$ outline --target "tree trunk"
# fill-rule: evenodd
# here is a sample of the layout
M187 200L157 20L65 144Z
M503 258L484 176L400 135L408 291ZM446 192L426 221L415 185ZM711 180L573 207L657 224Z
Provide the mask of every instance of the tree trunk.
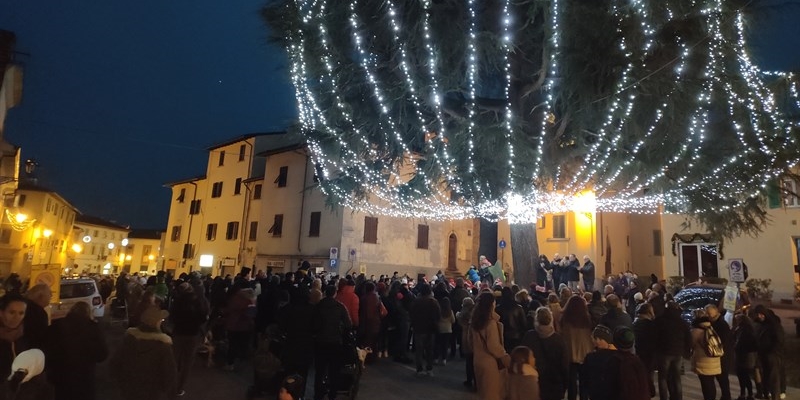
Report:
M514 280L519 287L530 291L530 284L536 281L536 271L535 266L539 256L539 251L537 237L537 229L535 221L534 223L516 224L510 224L511 243L512 251Z

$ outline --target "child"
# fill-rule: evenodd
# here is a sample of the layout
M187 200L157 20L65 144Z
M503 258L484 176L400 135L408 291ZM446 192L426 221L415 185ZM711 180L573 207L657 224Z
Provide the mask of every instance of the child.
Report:
M508 382L508 386L509 400L541 400L540 396L538 380L538 373L535 367L535 362L534 355L530 348L523 346L516 346L511 353L511 365L509 369Z

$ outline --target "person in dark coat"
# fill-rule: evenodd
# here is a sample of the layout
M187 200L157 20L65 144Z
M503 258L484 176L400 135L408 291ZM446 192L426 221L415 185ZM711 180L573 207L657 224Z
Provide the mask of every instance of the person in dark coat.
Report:
M591 292L594 290L595 276L595 266L587 254L583 258L584 263L579 269L580 272L583 278L584 287L586 292Z
M451 305L454 315L461 311L463 299L471 296L464 285L464 279L459 277L455 282L455 286L449 295ZM461 349L462 343L462 327L459 323L453 324L453 333L451 337L451 358L456 354L456 346L458 346L459 355L460 353L463 358L463 353Z
M656 394L655 385L653 379L653 375L657 367L656 354L656 350L658 346L657 338L657 334L652 306L647 303L642 303L637 309L637 317L633 323L633 331L635 335L635 347L636 355L639 357L647 372L648 382L650 397L654 397Z
M660 400L678 399L682 398L681 366L684 358L688 359L692 348L692 339L689 326L681 316L681 309L678 303L668 302L662 315L655 318L658 346L656 350L656 354L658 365L658 390Z
M129 291L129 281L127 272L123 271L117 279L115 285L116 293L116 297L120 302L120 304L125 304L128 299Z
M280 357L285 373L290 375L297 374L305 381L314 357L314 339L313 334L314 320L314 307L309 302L309 296L307 291L297 290L290 298L289 304L279 310L277 319L280 332L285 336L285 340L280 349ZM305 392L304 387L300 393L302 398Z
M419 291L419 296L412 305L409 313L411 324L414 334L416 370L418 374L428 373L432 372L433 364L434 337L438 330L438 323L441 317L441 311L438 302L433 298L431 289L429 285L425 283L419 283L417 287ZM425 363L425 372L423 372L423 360Z
M77 399L92 400L96 398L96 377L95 370L96 364L105 360L108 356L108 347L103 333L99 326L94 320L92 308L87 302L75 303L64 318L55 321L47 330L44 349L46 356L47 379L55 387L55 400L68 400Z
M500 321L503 325L503 334L504 346L508 354L518 346L522 338L528 330L526 316L524 309L515 300L514 295L510 287L504 287L501 292L501 297L498 305L496 311L500 317Z
M566 280L570 289L575 293L579 292L580 266L580 262L577 258L575 254L570 254L567 262L566 269Z
M181 395L185 394L185 385L195 359L197 350L200 344L202 329L208 319L209 311L207 304L195 291L189 283L185 282L179 285L175 292L175 296L170 314L170 319L172 323L172 329L173 349L178 372L177 393Z
M606 326L613 331L620 327L632 328L632 319L628 314L624 312L621 306L620 298L616 295L609 295L606 299L607 312L601 319L600 323Z
M235 361L246 358L251 341L251 335L254 330L254 321L256 313L256 308L255 304L256 298L254 291L248 288L235 290L233 294L229 296L225 311L225 328L227 332L229 344L227 359L227 365L223 368L227 370L233 370Z
M765 394L773 399L777 399L781 393L780 376L781 357L780 352L783 345L783 330L779 323L773 316L774 314L763 305L757 305L753 310L757 326L756 333L758 349L758 356L762 372L762 383Z
M382 304L380 299L375 290L376 288L374 282L368 281L364 283L364 293L359 300L359 319L360 323L358 327L359 344L363 348L369 347L375 351L377 348L377 339L381 326L381 314ZM368 360L372 362L374 354L368 354Z
M724 353L720 360L722 373L716 377L721 390L721 396L720 400L732 400L731 396L729 376L733 370L735 339L729 325L724 319L720 311L715 305L709 304L705 308L706 313L711 321L711 326L720 338L723 346Z
M651 398L649 386L650 379L647 375L646 369L639 358L632 353L635 341L635 335L631 328L623 326L619 328L615 331L613 336L614 344L618 351L613 355L616 362L608 367L617 373L617 388L611 389L610 393L616 394L616 399L621 400L648 400Z
M526 346L533 350L537 370L539 374L540 395L542 400L562 400L567 389L569 356L564 338L555 331L552 312L546 307L539 307L535 313L535 325L533 330L529 330L522 339L521 345Z
M315 376L314 389L314 400L320 400L324 398L335 399L339 374L342 364L344 334L352 329L352 324L347 309L334 298L337 290L335 285L327 285L324 290L324 298L315 306L313 319L314 347Z
M139 326L127 330L121 344L109 362L109 369L120 390L121 398L125 400L165 400L174 398L177 394L177 370L172 347L172 339L167 335L161 332L160 327L164 319L170 314L156 305L151 305L141 313Z
M27 305L26 301L20 296L14 293L3 296L0 300L0 377L6 377L10 375L12 363L16 355L25 350L30 349L29 341L25 334L24 327L24 321Z
M49 306L52 298L51 288L48 285L41 283L30 288L25 294L27 305L24 322L25 334L28 339L31 348L41 348L44 344L46 332L49 324L49 317L45 308Z
M740 393L739 399L753 399L753 381L757 357L758 345L756 339L754 326L752 320L747 316L742 314L736 316L734 323L735 329L734 331L735 343L736 372L739 383Z

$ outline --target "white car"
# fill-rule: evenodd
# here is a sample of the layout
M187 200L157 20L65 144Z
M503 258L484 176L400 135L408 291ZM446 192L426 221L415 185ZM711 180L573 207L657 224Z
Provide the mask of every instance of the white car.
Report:
M103 318L105 309L95 280L88 278L80 278L78 279L62 279L60 283L60 301L51 305L51 319L63 318L69 311L73 305L79 302L84 302L90 305L93 311L95 318Z

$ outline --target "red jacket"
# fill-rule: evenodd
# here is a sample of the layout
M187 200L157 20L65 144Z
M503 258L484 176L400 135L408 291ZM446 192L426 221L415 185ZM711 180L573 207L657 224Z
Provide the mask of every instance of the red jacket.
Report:
M359 326L359 298L354 292L355 287L347 285L340 288L334 298L345 306L350 317L353 326Z

